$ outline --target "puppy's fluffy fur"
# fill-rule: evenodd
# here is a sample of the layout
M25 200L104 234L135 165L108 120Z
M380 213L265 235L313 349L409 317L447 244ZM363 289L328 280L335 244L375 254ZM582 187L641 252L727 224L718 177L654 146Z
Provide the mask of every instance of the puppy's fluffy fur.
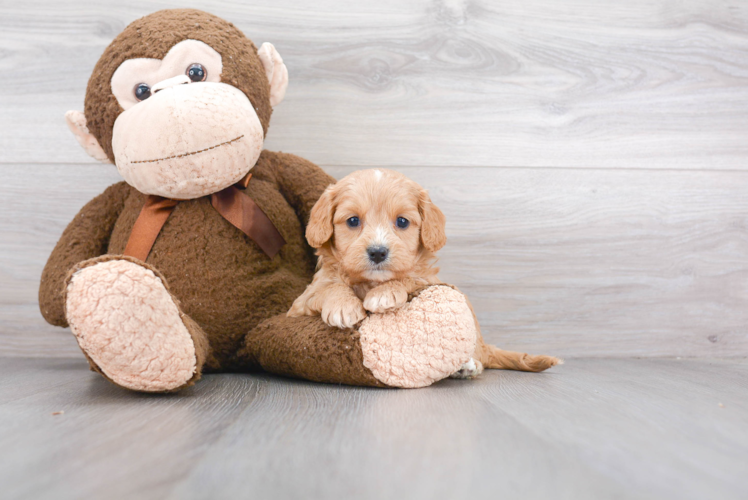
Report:
M400 173L378 169L354 172L327 188L312 210L305 235L311 246L317 249L318 269L313 281L291 307L288 316L320 315L327 324L341 328L352 327L366 317L367 312L380 313L404 306L409 294L424 285L438 284L435 252L446 244L445 218L440 209L433 204L426 190ZM455 375L461 378L475 377L484 368L507 368L531 371L541 371L561 362L557 358L505 351L483 343L480 332L474 358Z
M403 175L389 170L363 170L349 175L327 189L312 210L306 234L309 244L318 249L318 269L312 283L294 303L288 315L294 316L320 314L327 324L341 328L351 327L366 317L366 311L381 313L404 305L410 292L423 285L439 283L434 253L446 243L444 215L431 201L426 191ZM374 259L379 260L386 251L386 257L378 263L369 255L372 250L375 254ZM359 222L355 227L350 223L355 217Z

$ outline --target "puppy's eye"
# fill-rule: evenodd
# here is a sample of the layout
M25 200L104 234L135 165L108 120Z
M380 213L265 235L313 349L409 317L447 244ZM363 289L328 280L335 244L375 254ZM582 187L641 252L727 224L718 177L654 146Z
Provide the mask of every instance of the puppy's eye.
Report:
M186 74L192 82L200 82L205 80L207 76L207 72L203 66L199 63L195 63L190 65L187 69Z
M136 85L134 89L134 94L136 98L140 101L144 100L151 96L151 90L149 85L145 83L141 83Z
M354 228L359 226L360 222L359 218L354 216L355 217L350 217L346 222L348 226L349 227Z
M409 220L403 217L398 217L396 223L397 227L402 228L400 229L405 229L409 226L410 222Z

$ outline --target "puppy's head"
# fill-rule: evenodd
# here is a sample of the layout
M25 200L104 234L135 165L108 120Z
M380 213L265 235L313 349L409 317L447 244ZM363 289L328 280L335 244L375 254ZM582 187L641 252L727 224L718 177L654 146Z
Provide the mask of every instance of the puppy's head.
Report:
M417 184L401 174L387 170L364 170L352 173L327 189L313 208L307 228L306 235L311 246L320 249L320 254L337 261L342 271L353 281L384 281L405 277L417 271L418 267L431 259L432 253L443 247L446 242L444 215L431 201L427 192Z

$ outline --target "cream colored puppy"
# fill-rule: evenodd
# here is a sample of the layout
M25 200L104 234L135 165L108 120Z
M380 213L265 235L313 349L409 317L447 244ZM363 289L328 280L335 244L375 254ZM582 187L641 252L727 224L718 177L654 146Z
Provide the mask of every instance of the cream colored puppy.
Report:
M446 243L444 214L433 203L425 189L403 175L393 171L379 169L357 171L328 187L312 209L306 235L309 244L318 250L318 271L304 293L294 301L288 316L319 315L327 325L349 329L365 318L368 312L383 313L405 305L410 293L425 285L439 284L435 253ZM484 343L476 320L478 335L474 356L452 378L472 378L481 373L484 367L538 372L560 363L558 358L503 350Z
M412 180L394 171L377 169L353 172L326 190L312 210L306 233L310 245L318 249L318 270L310 286L294 303L288 314L294 316L319 314L327 324L341 328L351 327L366 317L366 312L381 313L403 306L407 301L409 293L424 285L440 283L434 263L436 259L434 253L446 243L444 215L431 201L427 192Z

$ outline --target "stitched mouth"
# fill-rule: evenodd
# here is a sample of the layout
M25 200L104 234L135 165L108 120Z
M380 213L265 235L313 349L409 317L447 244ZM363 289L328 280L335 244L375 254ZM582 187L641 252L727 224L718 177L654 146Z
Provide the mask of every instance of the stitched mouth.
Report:
M157 162L171 159L184 157L193 155L197 154L218 148L225 145L235 142L243 138L244 136L243 134L235 138L221 143L213 146L196 151L192 152L175 155L158 159L146 160L135 161L129 162L132 164L146 163Z

